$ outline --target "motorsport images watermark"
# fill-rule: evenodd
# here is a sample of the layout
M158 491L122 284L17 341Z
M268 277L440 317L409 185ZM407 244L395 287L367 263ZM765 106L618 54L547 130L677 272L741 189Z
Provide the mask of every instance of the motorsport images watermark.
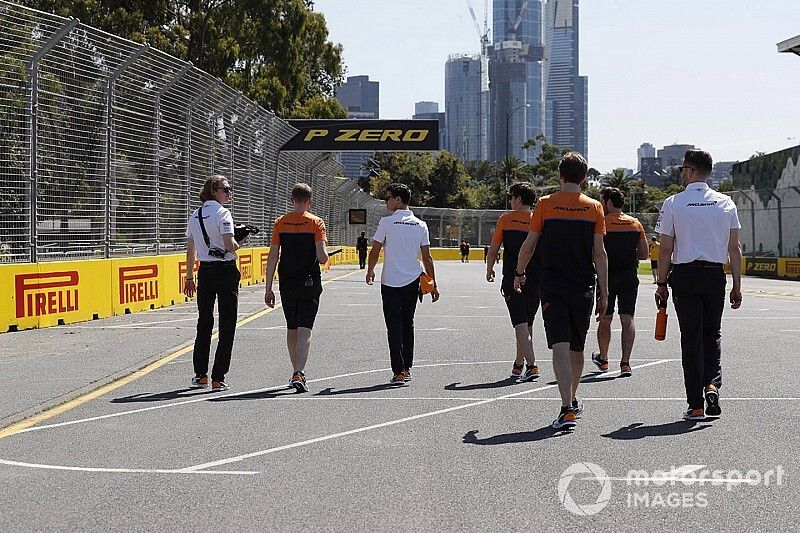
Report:
M784 469L781 465L763 472L758 470L725 470L709 468L705 465L692 465L674 466L667 470L630 470L625 477L609 477L603 468L589 461L570 465L561 475L557 484L557 492L560 501L569 512L578 516L591 516L600 512L611 502L612 482L626 482L626 506L630 508L703 508L709 506L708 487L724 487L728 492L741 485L770 487L783 485ZM592 495L589 499L575 497L576 493L582 496Z

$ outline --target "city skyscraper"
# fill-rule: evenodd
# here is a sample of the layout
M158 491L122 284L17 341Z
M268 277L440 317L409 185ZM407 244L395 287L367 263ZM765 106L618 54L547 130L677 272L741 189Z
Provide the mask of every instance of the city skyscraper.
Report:
M695 146L691 144L675 144L671 145L665 146L657 151L657 156L661 161L662 169L668 169L669 167L682 165L685 153L689 150L695 149Z
M494 59L505 63L509 62L508 58L499 53L500 43L518 41L523 44L522 59L524 66L523 78L525 82L524 99L516 105L528 105L517 113L524 114L525 131L520 133L524 139L519 143L515 140L511 153L525 159L532 160L535 155L533 151L518 150L518 146L544 132L543 71L543 58L544 54L542 24L542 0L494 0L493 5L493 39ZM495 124L505 123L507 113L513 109L494 108L490 106L492 113L496 111L496 116L492 119ZM491 101L496 105L501 104L506 98L490 95ZM503 158L505 151L504 147L492 151ZM509 67L500 67L496 74L501 70L508 73ZM514 67L510 69L519 71L520 67ZM492 68L490 65L490 81Z
M571 147L588 157L588 77L579 75L579 0L546 0L544 7L544 43L545 47L544 70L545 132L548 142L564 147Z
M347 110L348 118L355 119L379 119L379 81L370 81L367 75L346 77L346 82L336 88L336 97L340 104ZM340 154L339 159L344 167L346 177L353 179L360 177L366 173L363 167L363 162L374 152L344 152Z
M446 150L446 118L444 112L439 112L439 106L438 102L421 101L415 103L415 113L411 118L415 120L421 119L432 120L437 120L439 124L439 144L440 150Z
M487 126L481 118L481 58L479 54L472 55L456 54L449 57L445 66L445 102L446 140L445 147L464 161L487 159L485 138Z
M528 112L531 108L527 105L527 65L524 56L526 49L520 41L503 41L489 46L491 52L489 66L490 92L490 160L499 161L508 156L513 156L525 161L528 153L522 146L529 137L527 134Z
M656 150L654 146L650 143L643 143L637 150L637 171L642 171L642 158L651 158L656 157Z

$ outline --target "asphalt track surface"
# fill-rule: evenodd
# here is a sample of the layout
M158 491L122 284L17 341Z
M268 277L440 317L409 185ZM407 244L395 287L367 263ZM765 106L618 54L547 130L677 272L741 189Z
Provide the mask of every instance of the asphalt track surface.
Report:
M684 531L690 528L745 531L784 530L796 527L799 498L797 465L800 392L800 284L746 279L743 309L724 311L722 419L691 424L679 418L685 408L676 320L672 309L667 341L652 340L654 286L642 276L637 313L639 335L634 349L632 378L618 378L613 362L618 358L619 326L615 321L612 343L612 372L600 375L588 361L579 394L587 407L574 432L550 430L559 402L540 316L535 320L535 348L543 376L533 384L507 380L514 352L512 330L498 288L485 282L483 263L437 263L442 299L434 305L428 299L417 308L415 378L408 387L388 387L390 372L378 285L366 287L362 271L332 270L324 290L307 372L311 393L299 395L287 387L291 371L285 346L285 323L279 308L239 326L227 393L190 388L191 352L171 356L166 364L84 403L60 411L27 430L0 438L0 503L5 527L15 530L156 531L254 530L461 531L550 530ZM194 335L194 305L189 305L70 326L0 336L6 387L0 405L5 418L60 396L41 393L43 383L67 375L81 386L80 373L111 376L122 370L120 354L130 354L127 365L168 355ZM240 318L262 311L263 286L242 290ZM631 484L632 470L651 479L646 486ZM695 481L715 470L716 483ZM586 354L596 345L593 321Z

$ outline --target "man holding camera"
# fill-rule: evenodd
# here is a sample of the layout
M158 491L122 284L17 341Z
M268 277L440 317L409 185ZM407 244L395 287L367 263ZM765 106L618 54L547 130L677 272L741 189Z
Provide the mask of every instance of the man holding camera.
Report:
M325 249L326 239L326 228L322 219L308 212L311 206L312 188L304 183L298 183L292 188L291 197L293 211L278 218L274 225L267 267L266 279L265 302L271 308L275 306L275 295L272 289L274 276L277 267L282 306L287 324L287 349L294 370L290 382L299 394L308 391L304 369L309 355L313 327L319 306L322 290L320 265L328 262L328 254Z
M187 224L187 251L186 255L187 275L184 286L184 294L191 298L196 292L199 313L193 358L195 376L190 383L203 388L208 386L208 371L211 337L214 324L214 304L218 298L219 322L219 337L211 377L212 391L221 391L229 389L224 380L229 368L235 333L238 308L238 292L240 275L236 262L239 245L234 237L234 226L231 212L222 205L230 201L232 190L226 178L220 175L214 175L206 180L200 192L201 207L192 213ZM194 279L194 266L196 255L200 262L197 284Z

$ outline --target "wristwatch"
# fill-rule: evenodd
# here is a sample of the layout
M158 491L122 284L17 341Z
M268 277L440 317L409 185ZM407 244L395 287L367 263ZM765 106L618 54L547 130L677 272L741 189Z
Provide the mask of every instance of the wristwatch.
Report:
M523 272L524 273L515 272L515 277L524 277L527 275Z

